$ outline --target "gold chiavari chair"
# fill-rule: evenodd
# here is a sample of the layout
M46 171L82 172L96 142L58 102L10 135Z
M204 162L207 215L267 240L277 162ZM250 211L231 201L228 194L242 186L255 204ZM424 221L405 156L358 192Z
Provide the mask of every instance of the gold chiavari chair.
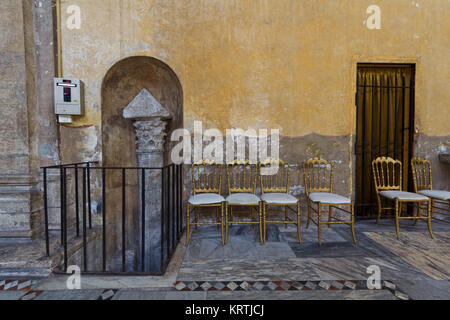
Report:
M289 194L289 165L288 163L278 159L269 159L260 163L259 167L259 171L261 190L261 196L263 211L263 241L266 242L266 223L284 223L286 227L288 223L296 224L299 243L301 243L300 201L297 198ZM284 207L285 220L267 220L267 206L279 206ZM289 217L289 209L296 213L296 220L291 220ZM296 211L289 206L296 206Z
M420 194L402 191L402 163L389 157L378 157L372 161L372 167L378 203L378 209L377 224L381 216L383 210L394 210L395 214L395 222L397 238L399 238L399 219L427 220L428 229L432 239L433 237L431 222L431 200L427 197ZM423 203L427 203L427 216L422 216L419 211L416 216L402 216L402 205L408 203L412 203L417 205L418 211L422 208L419 204ZM382 207L382 199L384 199L391 203L394 202L394 207Z
M222 165L212 161L202 160L193 164L192 165L192 178L193 194L189 199L187 204L186 225L186 246L189 242L190 232L190 226L193 225L196 227L200 225L216 225L221 227L222 244L224 245L224 204L225 200L223 196L220 195L221 191ZM203 207L216 208L216 222L199 222L198 208ZM195 214L193 223L190 221L191 207L193 208Z
M303 172L305 189L307 201L308 214L307 223L307 229L309 226L310 221L317 225L318 231L318 241L321 246L321 224L327 224L329 228L333 224L350 224L353 240L356 245L356 241L354 227L354 205L353 201L346 197L333 193L333 178L334 166L332 163L320 158L313 158L303 162ZM339 210L344 212L350 214L350 220L343 220L339 218L333 217L333 209ZM328 221L322 221L322 208L328 206ZM311 216L311 211L314 211L317 215L317 223ZM350 206L349 210L342 209L340 206ZM317 209L312 206L315 204Z
M450 205L450 192L443 190L434 190L432 186L432 174L431 165L430 161L418 157L414 157L411 161L412 175L413 173L414 190L415 192L431 198L431 206L432 210L431 214L433 219L443 222L450 223L449 221L433 217L433 213L435 213L446 216L450 216L450 209L442 207ZM436 206L436 203L440 205L441 206ZM416 219L415 223L418 221Z
M257 164L252 164L247 160L236 160L226 165L228 188L228 196L226 197L225 218L225 243L228 239L228 234L229 224L259 224L260 228L260 240L263 244L262 233L262 218L261 201L259 197L255 195L256 191L258 168ZM242 206L249 207L250 213L251 221L237 221L233 219L233 207L237 206ZM255 208L258 208L259 218L257 222L255 218Z

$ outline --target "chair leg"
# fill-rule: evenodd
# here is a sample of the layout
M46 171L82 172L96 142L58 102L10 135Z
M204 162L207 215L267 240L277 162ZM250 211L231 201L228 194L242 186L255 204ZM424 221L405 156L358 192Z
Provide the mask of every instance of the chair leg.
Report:
M285 209L285 228L289 227L288 226L288 222L287 224L288 218L288 207L286 204Z
M354 214L354 204L352 201L351 208L351 228L353 240L353 241L356 246L356 240L354 226L354 219L355 221Z
M231 226L230 224L231 229L233 226L233 222L232 224L233 220L233 208L234 207L230 206L230 220Z
M266 204L267 203L263 202L263 240L265 244L266 241Z
M310 201L308 199L307 201L307 223L306 228L308 228L310 223L311 213Z
M398 199L395 199L395 221L396 231L397 239L399 239L399 203Z
M195 212L194 222L197 223L198 223L198 217L199 219L198 214L198 208L196 207L194 207L194 214ZM195 226L194 226L196 230L198 227L198 225L196 223Z
M255 208L254 206L250 206L251 220L253 222L257 221L255 219ZM255 224L252 224L252 228L254 231L255 227Z
M434 200L429 200L427 206L428 215L427 218L427 223L429 232L432 239L434 239L434 237L432 231L431 221L432 217L432 201Z
M330 204L329 209L328 222L331 222L332 212L332 207ZM332 227L331 226L331 225L332 224L328 223L328 228Z
M421 216L420 209L420 202L417 202L416 206L416 220L415 218L413 224L414 227L417 223L419 219L417 219L418 218Z
M188 201L187 205L186 220L186 246L187 246L189 242L190 230L190 205Z
M379 195L377 195L378 209L378 213L376 223L377 225L379 221L381 216L382 211L381 200Z
M228 241L228 205L229 204L225 203L225 243L229 242Z
M319 247L321 244L321 205L322 204L318 203L318 219L317 223L318 233L318 241Z
M220 213L219 212L219 207L217 207L216 210L216 222L219 223L220 222L219 217ZM220 227L218 223L217 227L217 229L218 231Z
M224 228L224 203L222 202L220 207L221 215L220 225L221 229L222 243L223 247L225 245L225 241Z
M433 218L433 209L435 205L435 200L433 199L431 199L431 218ZM449 200L449 204L450 206L450 202Z
M260 202L259 205L259 225L260 239L260 243L263 244L264 244L263 235L263 227L262 210L262 202Z
M300 202L297 202L297 230L299 243L302 244L301 231L301 219Z

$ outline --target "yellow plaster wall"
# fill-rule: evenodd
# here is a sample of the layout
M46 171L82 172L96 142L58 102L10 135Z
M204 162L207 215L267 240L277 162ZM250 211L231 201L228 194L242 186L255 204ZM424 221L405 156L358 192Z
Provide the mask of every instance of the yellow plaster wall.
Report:
M215 127L222 130L235 127L280 128L283 136L302 136L313 132L324 135L340 136L354 133L354 87L357 62L417 62L416 89L416 123L423 134L438 136L449 135L450 67L450 0L440 0L223 0L62 0L62 47L64 76L80 77L85 82L86 98L86 116L75 118L74 126L101 125L101 85L104 75L114 63L128 56L143 55L155 57L167 63L178 76L183 87L185 127L191 128L193 120L203 120L205 128ZM368 30L364 23L368 6L374 4L380 6L382 30ZM74 4L81 8L81 29L70 30L66 27L67 7Z

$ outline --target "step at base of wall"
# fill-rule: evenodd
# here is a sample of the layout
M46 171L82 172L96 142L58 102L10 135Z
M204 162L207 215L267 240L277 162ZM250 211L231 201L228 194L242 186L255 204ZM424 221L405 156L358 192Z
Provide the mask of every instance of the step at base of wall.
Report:
M3 267L0 271L0 279L6 279L4 280L13 279L17 280L26 279L38 279L47 278L51 273L51 269L49 268L9 268L5 269Z

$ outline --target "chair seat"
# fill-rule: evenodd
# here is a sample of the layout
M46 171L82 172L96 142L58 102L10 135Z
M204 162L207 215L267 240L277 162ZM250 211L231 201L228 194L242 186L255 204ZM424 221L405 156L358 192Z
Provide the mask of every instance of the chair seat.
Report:
M260 198L254 194L250 193L233 193L226 198L226 202L229 204L244 205L255 205L259 204L260 200Z
M449 191L439 190L420 190L417 192L425 196L436 199L445 201L450 200L450 193Z
M309 194L309 199L314 202L317 202L329 204L351 204L351 200L350 199L340 195L332 193L322 192L314 192Z
M380 191L379 194L387 198L392 199L396 199L404 201L424 201L429 200L429 198L423 195L416 193L407 192L401 191L388 190L386 191Z
M197 205L216 204L220 204L220 203L225 201L224 197L218 194L214 193L202 193L200 194L194 195L189 198L188 202L193 205Z
M298 201L298 199L291 195L286 193L266 193L261 195L260 199L268 204L296 204Z

